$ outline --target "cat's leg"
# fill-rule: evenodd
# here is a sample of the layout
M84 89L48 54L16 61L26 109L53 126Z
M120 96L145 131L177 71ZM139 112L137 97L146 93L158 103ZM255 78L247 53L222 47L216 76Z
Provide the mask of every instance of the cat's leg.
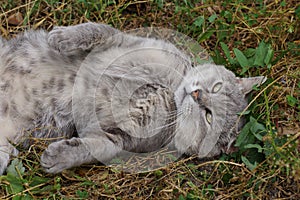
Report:
M45 171L49 173L58 173L66 169L82 165L82 164L91 163L98 161L104 161L112 159L115 155L121 151L121 147L120 147L106 137L99 137L95 138L72 138L68 140L63 140L50 144L41 157L41 164ZM93 155L97 155L97 159L93 156Z
M0 55L2 55L2 51L4 48L6 41L7 40L4 40L0 35Z
M0 175L2 175L7 167L10 160L11 155L16 156L19 154L18 150L14 147L6 140L7 141L1 141L0 144Z
M4 44L4 41L2 37L0 35L0 46L1 48Z
M9 162L11 154L12 155L16 156L18 153L18 151L9 143L8 139L11 139L15 137L16 131L14 124L8 119L6 118L0 118L0 162L0 175L2 175L7 167L7 166Z
M51 31L49 32L48 37L48 42L51 47L66 55L76 55L85 51L90 51L94 46L99 45L105 44L111 37L119 32L118 30L111 27L109 25L93 23L78 24L80 25L70 26L65 27L63 26L56 27Z

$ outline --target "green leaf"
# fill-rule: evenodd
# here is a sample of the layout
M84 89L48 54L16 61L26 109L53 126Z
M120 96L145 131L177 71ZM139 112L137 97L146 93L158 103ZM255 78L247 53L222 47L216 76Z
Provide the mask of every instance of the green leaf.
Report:
M264 60L264 62L267 66L268 65L270 64L272 59L274 55L274 51L275 50L271 49L271 45L268 50L267 54Z
M265 43L263 41L261 42L260 43L257 49L256 48L255 57L254 65L257 66L264 66L264 60L268 50Z
M260 134L265 133L265 128L262 124L258 123L256 119L252 117L250 117L250 121L244 126L239 135L237 138L235 145L237 147L244 148L245 145L255 143L256 139L262 141L262 137L264 137Z
M234 50L234 53L237 59L237 61L238 61L242 68L242 70L241 74L243 74L248 70L250 66L248 61L244 54L238 49L236 48L232 49Z
M265 136L266 130L267 129L257 129L257 127L253 126L249 129L251 129L251 133L260 141L264 140L263 139L264 134ZM258 124L262 126L264 125L257 123ZM257 131L252 131L255 130Z
M249 119L252 120L252 126L250 128L251 133L259 140L262 141L263 137L263 133L264 134L266 133L266 129L264 125L257 122L257 120L252 117Z
M285 5L286 7L286 2L285 1L281 1L280 6L284 7Z
M159 8L162 9L164 5L164 0L157 0L156 2Z
M247 149L253 148L256 148L260 154L261 152L262 154L263 148L258 144L248 144L243 147Z
M248 110L245 110L247 111L236 113L239 115L246 115L250 113L252 111Z
M178 200L186 200L184 196L181 194L180 193Z
M287 95L286 97L288 105L292 106L293 107L297 104L298 100L294 97L291 95Z
M256 168L257 164L256 161L253 165L245 156L241 156L241 158L243 162L250 170L254 170Z
M51 179L43 177L36 176L34 177L33 177L29 185L32 187L45 183L49 181Z
M156 170L154 173L157 177L161 177L163 174L164 173L160 170Z
M14 200L33 200L33 197L29 196L31 195L25 194L21 194L23 195L16 196L11 199Z
M237 147L241 147L242 145L246 140L247 139L250 132L250 129L251 125L249 121L243 128L240 133L238 137L237 138L235 145Z
M7 174L10 174L14 176L19 177L19 173L21 175L23 175L25 171L25 168L23 166L22 161L20 161L20 160L16 158L17 159L14 159L8 167L7 170Z
M84 199L88 198L88 192L86 191L77 190L76 193L76 194L79 198Z
M248 59L249 65L250 67L254 66L254 62L255 60L254 56L249 58Z
M244 55L248 58L253 57L255 55L256 51L256 49L252 48L247 48L244 52L243 50Z
M223 12L222 10L221 15L223 16L228 20L226 21L231 22L233 17L232 18L232 13L226 10Z
M212 56L213 60L216 64L222 65L226 65L227 62L226 61L222 55L221 57L220 51L216 49L215 51L214 49L214 56Z
M295 14L299 19L300 17L300 5L296 7L298 8L295 9Z
M208 39L213 35L214 31L215 30L209 30L205 32L198 37L198 42L202 42Z
M10 173L10 175L9 173L6 177L6 179L9 183L10 189L12 194L15 194L20 192L24 190L23 184L21 179L15 176Z
M208 20L211 24L212 23L214 22L217 17L217 16L218 15L214 14L212 15L208 18Z
M231 64L233 64L233 59L230 54L230 51L228 47L224 42L220 42L221 47L226 57Z
M41 188L36 188L32 190L31 189L31 193L36 194L50 192L56 189L54 187L53 185L47 185Z
M191 188L195 188L196 187L194 183L190 181L187 182L187 183Z
M197 27L201 28L204 22L205 21L204 16L201 16L197 17L193 24Z

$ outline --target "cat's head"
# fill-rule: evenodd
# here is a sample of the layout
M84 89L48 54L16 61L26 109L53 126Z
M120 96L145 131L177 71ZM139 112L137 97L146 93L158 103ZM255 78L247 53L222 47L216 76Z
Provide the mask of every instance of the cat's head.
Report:
M178 121L176 130L175 141L176 148L182 153L191 154L196 154L200 157L210 157L218 155L222 152L226 152L234 141L244 123L240 118L239 115L246 107L248 103L246 96L251 91L253 86L262 84L265 80L263 76L247 78L238 78L230 71L221 66L210 64L204 64L191 69L186 75L175 93L176 104L178 111Z

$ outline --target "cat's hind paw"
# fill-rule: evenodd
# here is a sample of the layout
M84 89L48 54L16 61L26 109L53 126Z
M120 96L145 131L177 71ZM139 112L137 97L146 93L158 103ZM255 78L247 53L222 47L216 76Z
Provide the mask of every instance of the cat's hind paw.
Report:
M58 173L64 170L72 167L79 166L84 160L82 157L86 154L86 150L80 139L81 138L74 138L67 140L63 140L50 144L49 146L44 152L41 157L41 164L45 171L49 173Z

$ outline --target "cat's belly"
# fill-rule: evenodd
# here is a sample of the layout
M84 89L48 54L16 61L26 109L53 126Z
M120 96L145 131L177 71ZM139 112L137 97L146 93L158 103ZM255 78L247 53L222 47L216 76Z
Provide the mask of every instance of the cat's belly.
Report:
M170 89L157 84L146 84L136 90L131 96L129 100L129 104L120 106L117 113L113 112L112 116L118 116L111 119L115 121L114 127L108 127L104 124L102 124L102 128L109 133L117 135L123 142L123 147L125 151L140 152L148 152L158 150L169 143L172 138L175 131L177 114L173 91Z

